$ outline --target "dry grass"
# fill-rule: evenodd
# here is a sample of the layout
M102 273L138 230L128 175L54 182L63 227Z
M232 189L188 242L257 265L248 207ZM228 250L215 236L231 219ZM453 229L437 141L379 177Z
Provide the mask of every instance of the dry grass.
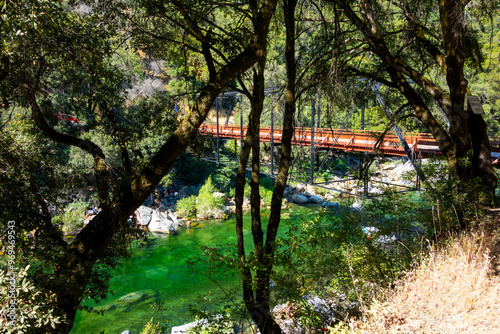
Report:
M363 320L350 323L350 332L366 333L500 333L500 278L497 272L491 272L493 255L498 253L498 237L488 237L483 233L476 232L461 235L450 239L446 247L434 248L417 269L408 275L406 279L394 290L387 292L383 302L374 302Z

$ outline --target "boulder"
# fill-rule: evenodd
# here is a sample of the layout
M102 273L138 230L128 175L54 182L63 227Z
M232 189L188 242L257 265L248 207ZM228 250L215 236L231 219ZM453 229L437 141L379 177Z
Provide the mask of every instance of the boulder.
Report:
M181 220L177 219L177 217L173 214L170 212L167 215L168 219L169 219L174 223L178 225L178 226L183 225L183 222Z
M137 223L142 226L147 226L150 222L152 217L153 209L145 206L140 206L135 212L136 217L137 219Z
M220 198L222 198L224 201L226 198L226 194L224 193L218 192L214 192L213 195L213 197Z
M155 210L154 209L152 216L151 221L149 224L148 228L151 232L169 234L174 232L179 228L179 224L171 220L166 216L162 214Z
M225 219L231 213L227 214L226 212L227 208L223 207L224 208L212 208L208 210L205 212L197 214L197 217L201 219Z
M364 209L363 208L362 204L356 202L352 204L351 207L354 210L352 211L360 212Z
M366 227L362 227L363 234L364 233L368 235L371 235L373 233L378 233L379 231L380 230L376 227L372 226L368 226Z
M129 303L133 303L142 300L145 296L146 298L146 294L142 292L133 292L123 296L117 300L118 302Z
M307 295L302 297L309 303L316 313L320 318L324 324L327 324L334 320L334 316L336 308L334 302L320 298L320 297L312 295Z
M293 194L295 195L292 195L291 200L295 203L300 204L304 204L308 202L308 198L305 196L297 194Z
M320 204L324 201L323 200L321 197L317 196L313 196L309 197L309 202L312 203L316 204Z
M172 327L171 334L179 334L192 333L196 327L201 328L203 333L215 333L213 332L229 334L235 332L233 327L231 323L222 320L222 316L217 314L214 318L210 319L202 319L179 326Z
M307 189L305 184L300 183L296 185L295 188L298 192L305 192L306 190Z
M329 193L327 193L324 197L324 199L328 201L334 199L335 197Z
M325 208L332 208L337 209L339 208L339 204L338 203L334 203L329 201L325 201L322 203L322 207Z
M380 189L376 187L372 187L370 186L367 188L368 194L373 194L377 195L379 194L383 194L383 191ZM364 188L362 187L358 188L357 189L357 194L364 194Z
M198 325L198 322L190 322L192 323L188 323L181 326L178 326L172 327L171 334L184 334L189 332L193 329Z

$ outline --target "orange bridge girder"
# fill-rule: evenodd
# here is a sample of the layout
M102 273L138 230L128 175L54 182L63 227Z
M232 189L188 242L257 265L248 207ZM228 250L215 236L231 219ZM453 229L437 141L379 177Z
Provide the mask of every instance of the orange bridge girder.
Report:
M334 145L333 149L349 152L373 152L375 144L383 133L382 131L375 131L340 129L325 129L319 128L314 130L314 147L329 148ZM440 155L441 151L431 134L427 133L415 133L405 132L404 135L409 147L415 152L418 157L426 158L432 155ZM388 132L385 136L376 153L383 153L384 155L399 156L407 156L398 138L394 132ZM304 146L310 146L311 142L311 132L310 128L295 128L292 140L292 144ZM240 125L219 125L219 138L226 139L241 139L241 134ZM500 138L491 136L490 141L493 161L500 159ZM209 124L203 123L199 130L202 135L213 136L217 136L217 126L214 124ZM271 142L271 127L262 126L259 133L260 142ZM280 143L282 136L282 129L275 127L272 135L274 143ZM243 126L243 139L246 135L247 127Z

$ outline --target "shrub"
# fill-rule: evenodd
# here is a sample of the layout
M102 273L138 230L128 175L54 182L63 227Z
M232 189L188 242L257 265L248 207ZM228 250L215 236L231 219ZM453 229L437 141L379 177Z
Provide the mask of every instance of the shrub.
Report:
M412 254L418 253L419 243L412 240L417 234L409 232L419 216L416 210L408 210L412 203L405 204L407 200L389 195L387 199L367 203L363 212L357 212L343 207L335 214L325 212L310 220L290 224L290 229L287 236L279 240L278 256L276 261L279 269L274 278L276 282L275 295L284 300L300 301L303 295L315 295L328 299L335 299L338 314L343 316L359 314L360 309L367 304L378 290L391 284L400 277L413 261ZM368 226L377 227L370 233L366 232ZM390 238L399 242L389 242Z
M188 217L198 216L207 218L212 216L212 213L221 209L223 205L223 198L213 196L213 194L216 190L212 182L211 177L208 177L205 183L201 188L199 192L198 196L192 196L182 199L177 202L177 211L181 216Z
M216 188L226 193L229 192L231 187L235 185L236 171L234 167L224 165L220 165L216 172L213 176L213 183Z
M196 214L196 196L193 195L188 197L181 199L177 202L176 209L177 213L182 216L185 217L194 217Z
M271 191L274 189L275 181L275 180L269 177L263 177L265 178L261 178L259 182L262 187L268 190L272 190Z
M153 318L151 318L151 319L145 326L141 332L141 334L163 334L166 328L163 327L166 327L159 324L160 323L154 324L153 322Z
M63 212L59 214L54 217L53 222L61 224L63 232L67 235L73 235L77 234L79 230L83 227L83 223L86 217L86 210L90 203L83 201L79 200L69 204L64 210Z
M50 298L37 289L31 281L27 279L27 273L29 266L15 271L14 284L10 279L6 270L0 270L0 313L3 317L0 317L0 323L4 329L2 333L24 333L41 332L45 333L52 332L56 325L62 322L61 317L55 315L55 311L50 302ZM15 295L15 313L15 320L10 319L9 315L11 311L10 310L12 291Z
M346 162L342 159L338 158L333 163L335 170L336 170L341 173L344 174L348 171L348 167Z
M215 189L214 185L213 185L211 177L208 177L205 183L201 188L198 196L196 199L196 207L197 213L203 215L207 212L215 210L221 209L223 205L223 201L221 198L213 196Z

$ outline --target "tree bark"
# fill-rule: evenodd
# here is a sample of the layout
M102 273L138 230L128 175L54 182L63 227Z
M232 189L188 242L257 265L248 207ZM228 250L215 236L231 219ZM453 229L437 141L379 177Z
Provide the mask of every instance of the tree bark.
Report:
M497 183L497 177L491 164L491 150L486 131L486 125L481 115L474 115L464 110L464 99L467 87L467 81L464 76L464 58L462 50L463 26L463 12L464 8L461 0L439 1L439 10L444 50L444 65L441 61L437 64L445 67L449 93L445 92L419 72L413 68L402 59L397 58L390 52L376 19L370 0L357 0L359 15L352 9L350 1L340 0L336 2L342 9L347 17L360 31L373 52L378 55L383 62L392 82L404 97L410 102L418 119L424 124L434 137L442 153L446 158L453 178L460 182L462 190L468 189L474 177L480 179L486 193L491 195ZM434 116L424 101L414 88L410 85L406 77L408 77L420 86L426 93L430 94L445 113L450 123L450 127L447 132ZM433 54L438 60L443 58ZM463 161L470 160L470 164Z
M268 0L259 8L256 2L252 1L254 5L253 19L255 31L253 41L238 55L212 75L205 88L200 92L199 97L190 111L173 134L162 146L149 163L136 175L124 180L112 201L80 232L64 254L60 265L55 271L54 277L50 284L52 291L58 296L58 305L66 314L66 321L57 331L69 333L73 325L73 321L86 289L90 272L103 253L118 230L145 200L172 166L179 154L183 152L197 133L199 127L206 117L215 99L223 89L257 62L265 58L266 51L267 35L270 20L275 11L277 0ZM63 143L77 146L82 142L75 138L68 142L66 137L50 136L54 140ZM45 124L36 122L42 130L51 131ZM97 158L101 159L98 150L93 150ZM38 112L34 103L34 115ZM40 114L34 119L43 119Z

